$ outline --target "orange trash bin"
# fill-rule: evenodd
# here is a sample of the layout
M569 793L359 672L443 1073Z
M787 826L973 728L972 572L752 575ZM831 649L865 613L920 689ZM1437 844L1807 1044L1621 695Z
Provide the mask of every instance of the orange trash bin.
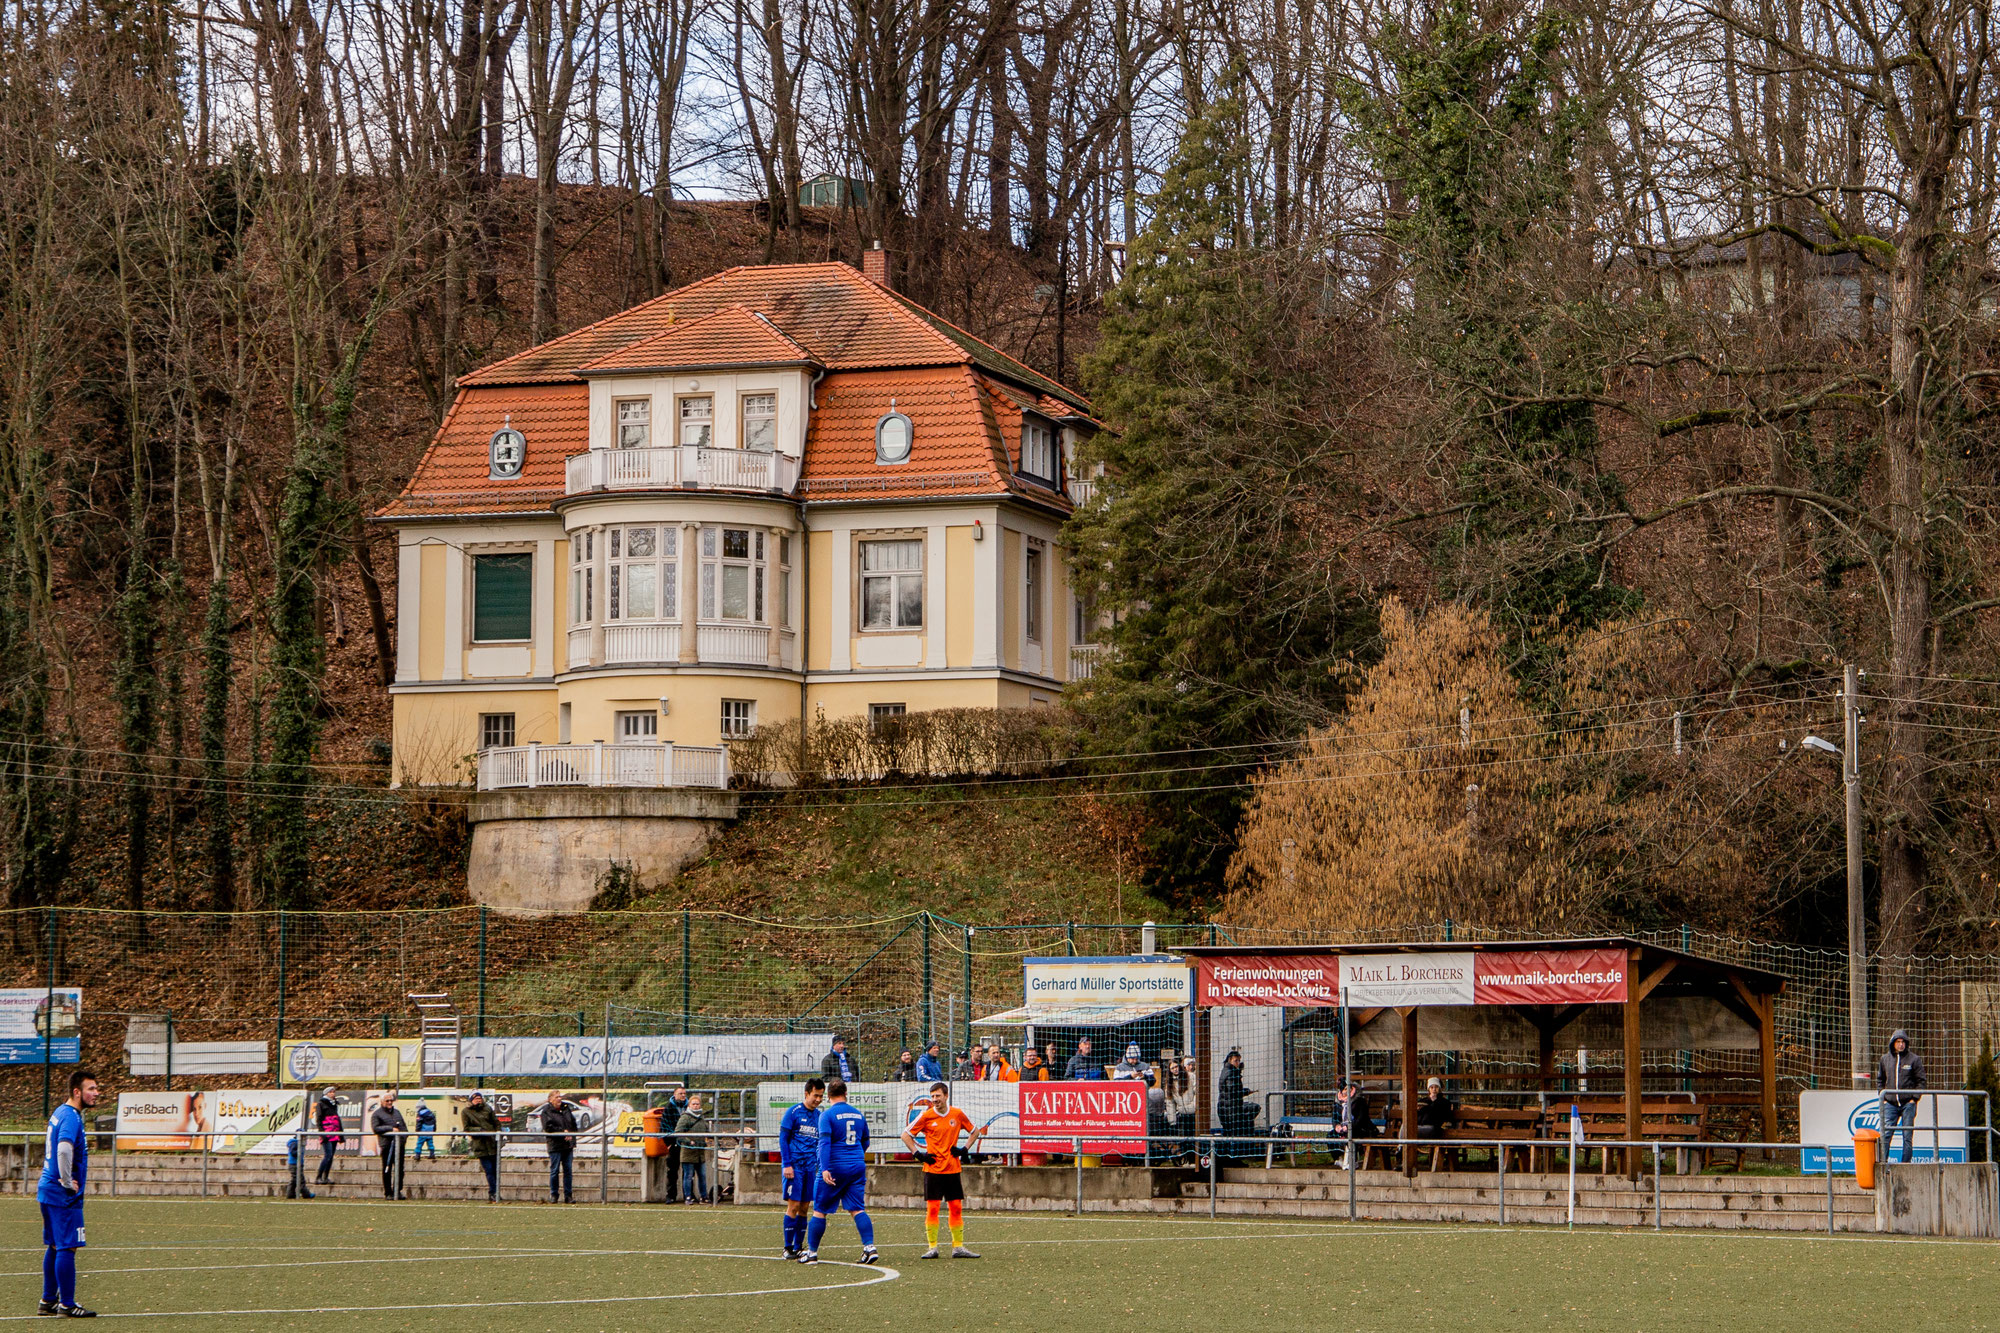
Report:
M643 1125L646 1136L642 1153L646 1157L663 1157L669 1154L670 1146L668 1141L661 1137L655 1137L664 1133L664 1116L662 1110L655 1108L646 1111L643 1116Z
M1857 1183L1860 1188L1870 1189L1874 1188L1875 1169L1877 1157L1877 1146L1881 1137L1879 1131L1864 1129L1854 1133L1854 1149Z

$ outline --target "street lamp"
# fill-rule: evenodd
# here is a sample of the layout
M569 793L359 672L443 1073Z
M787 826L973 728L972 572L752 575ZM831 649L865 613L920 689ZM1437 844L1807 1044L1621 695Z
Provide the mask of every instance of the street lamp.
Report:
M1859 1087L1872 1081L1868 1057L1868 1004L1865 917L1863 895L1863 818L1859 764L1859 670L1851 664L1845 668L1842 696L1845 744L1838 746L1813 734L1803 738L1802 748L1841 758L1845 803L1846 863L1850 1005L1850 1067L1853 1082Z

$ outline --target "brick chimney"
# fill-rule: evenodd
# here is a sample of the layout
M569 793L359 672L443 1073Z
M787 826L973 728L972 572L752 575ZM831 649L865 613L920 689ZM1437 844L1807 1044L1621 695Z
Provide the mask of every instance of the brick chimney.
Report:
M876 240L864 251L862 269L864 276L878 285L891 290L895 289L890 276L889 253L884 248L881 241Z

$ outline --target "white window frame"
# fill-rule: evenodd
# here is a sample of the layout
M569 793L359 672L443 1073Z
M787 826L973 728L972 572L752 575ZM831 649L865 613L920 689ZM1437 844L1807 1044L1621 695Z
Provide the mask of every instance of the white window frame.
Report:
M720 701L719 729L723 741L748 738L756 728L756 700L726 699Z
M778 394L774 391L756 393L747 392L739 395L739 440L742 448L759 452L775 452L777 447ZM761 446L752 443L752 421L769 423L769 444ZM751 413L751 403L757 400L769 400L769 412Z
M914 633L924 630L927 566L927 544L921 535L877 535L858 539L855 563L857 608L855 620L863 633ZM917 558L914 568L901 567L872 570L868 568L871 547L893 547L913 549ZM878 581L886 583L889 591L889 618L886 624L870 624L868 617L868 585ZM916 583L915 618L907 621L903 619L905 604L904 585L912 579Z
M621 524L606 529L607 555L605 598L606 623L673 623L678 621L679 525L671 524ZM633 616L629 610L630 573L634 566L653 568L655 581L654 610L646 616ZM630 551L632 533L652 531L652 554L633 556Z
M1034 414L1023 413L1019 469L1022 474L1053 484L1057 477L1057 430L1053 422Z
M875 430L876 460L877 466L898 466L908 463L914 454L914 424L905 414L893 410L878 419ZM885 432L891 428L893 422L902 432L903 446L899 455L893 449L885 449Z
M700 528L698 583L700 621L707 624L770 625L769 535L766 528L719 524ZM725 591L731 569L744 569L746 616L736 617L726 615ZM746 555L727 555L729 533L744 533Z
M618 744L639 744L657 742L659 738L658 729L659 715L657 709L619 710L614 713L614 727Z
M676 399L676 442L683 447L714 447L715 439L714 394L687 394ZM698 416L690 414L690 409L697 403L706 405L706 411ZM706 439L689 439L690 430L706 433Z
M580 628L594 623L596 587L594 553L596 529L586 528L573 533L570 539L570 564L571 580L569 602L570 628Z
M1024 613L1023 618L1024 634L1027 641L1038 644L1042 643L1043 597L1045 592L1047 551L1044 546L1031 541L1024 546Z
M649 448L652 442L650 412L652 402L651 398L623 398L614 400L613 411L613 448ZM628 427L634 432L631 443L626 443ZM637 409L630 413L632 419L628 420L628 409Z

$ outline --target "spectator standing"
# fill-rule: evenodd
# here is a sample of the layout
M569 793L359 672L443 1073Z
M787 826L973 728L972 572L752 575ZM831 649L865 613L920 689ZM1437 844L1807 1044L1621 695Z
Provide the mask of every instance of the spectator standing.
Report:
M919 1080L931 1082L942 1081L945 1076L940 1053L940 1043L933 1039L926 1046L923 1053L917 1060L916 1067Z
M1021 1075L1008 1060L1005 1050L997 1043L989 1048L985 1076L988 1081L1017 1082L1021 1081Z
M983 1065L978 1063L979 1047L962 1055L952 1075L953 1081L979 1081L983 1073Z
M1255 1093L1245 1088L1243 1082L1243 1061L1240 1050L1233 1049L1227 1054L1223 1073L1218 1082L1218 1121L1224 1134L1231 1136L1247 1135L1253 1131L1258 1110L1248 1101Z
M1335 1137L1344 1141L1346 1150L1339 1165L1342 1169L1361 1164L1353 1158L1354 1145L1359 1141L1377 1136L1367 1093L1356 1083L1349 1082L1336 1093L1336 1116L1333 1131Z
M1045 1045L1043 1052L1043 1064L1050 1072L1048 1077L1052 1080L1061 1080L1064 1066L1058 1055L1057 1046L1053 1041Z
M833 1039L831 1049L823 1059L821 1073L823 1078L830 1083L836 1078L849 1083L860 1081L862 1077L857 1061L849 1051L845 1037L836 1033Z
M403 1163L402 1156L408 1127L396 1103L396 1091L388 1090L370 1117L370 1131L375 1135L381 1160L384 1197L391 1199L402 1198Z
M1103 1078L1103 1068L1093 1059L1091 1038L1085 1037L1079 1040L1076 1050L1069 1061L1065 1070L1065 1079L1070 1080L1098 1080Z
M1171 1131L1166 1092L1166 1076L1159 1066L1148 1068L1145 1074L1147 1089L1147 1161L1152 1162L1162 1159L1167 1151L1167 1144L1155 1141L1167 1138Z
M469 1138L472 1153L485 1175L489 1201L497 1201L497 1175L499 1155L499 1123L497 1115L485 1099L481 1091L475 1090L461 1116L461 1126Z
M682 1114L686 1112L691 1094L684 1084L675 1088L669 1097L662 1114L662 1129L667 1135L666 1174L669 1204L679 1202L678 1194L681 1172L681 1140L672 1132Z
M419 1103L416 1113L416 1135L412 1157L416 1160L421 1160L427 1148L431 1157L435 1162L437 1155L434 1139L437 1126L436 1112L427 1100Z
M921 1080L912 1051L905 1049L900 1052L898 1061L889 1078L890 1082L914 1082Z
M563 1100L559 1091L551 1090L546 1101L536 1112L538 1127L544 1136L548 1155L551 1202L573 1202L573 1160L577 1122L573 1107Z
M695 1094L689 1098L688 1108L676 1123L675 1132L682 1139L682 1192L688 1204L700 1202L708 1196L709 1189L707 1167L713 1148L712 1141L708 1137L713 1126L704 1113L700 1094Z
M1901 1089L1923 1089L1927 1084L1923 1060L1911 1050L1906 1030L1898 1029L1892 1034L1888 1051L1879 1061L1876 1077L1880 1093L1880 1116L1883 1160L1887 1160L1899 1127L1902 1135L1902 1163L1910 1162L1915 1121L1921 1098L1895 1095Z
M1199 1103L1193 1076L1193 1059L1171 1061L1165 1073L1167 1112L1173 1126L1173 1133L1189 1140L1195 1135L1198 1119Z
M1110 1076L1114 1080L1136 1080L1141 1078L1145 1071L1139 1046L1135 1041L1126 1047L1123 1059L1113 1067Z
M311 1199L315 1197L305 1179L305 1159L309 1151L307 1146L308 1132L303 1129L289 1137L287 1144L288 1180L285 1197Z
M1055 1076L1044 1061L1039 1051L1031 1046L1027 1048L1020 1071L1020 1080L1029 1082L1048 1081Z
M322 1185L331 1184L331 1175L336 1153L343 1142L341 1117L335 1097L336 1089L330 1087L323 1091L315 1107L314 1120L319 1133L322 1157L314 1182Z

